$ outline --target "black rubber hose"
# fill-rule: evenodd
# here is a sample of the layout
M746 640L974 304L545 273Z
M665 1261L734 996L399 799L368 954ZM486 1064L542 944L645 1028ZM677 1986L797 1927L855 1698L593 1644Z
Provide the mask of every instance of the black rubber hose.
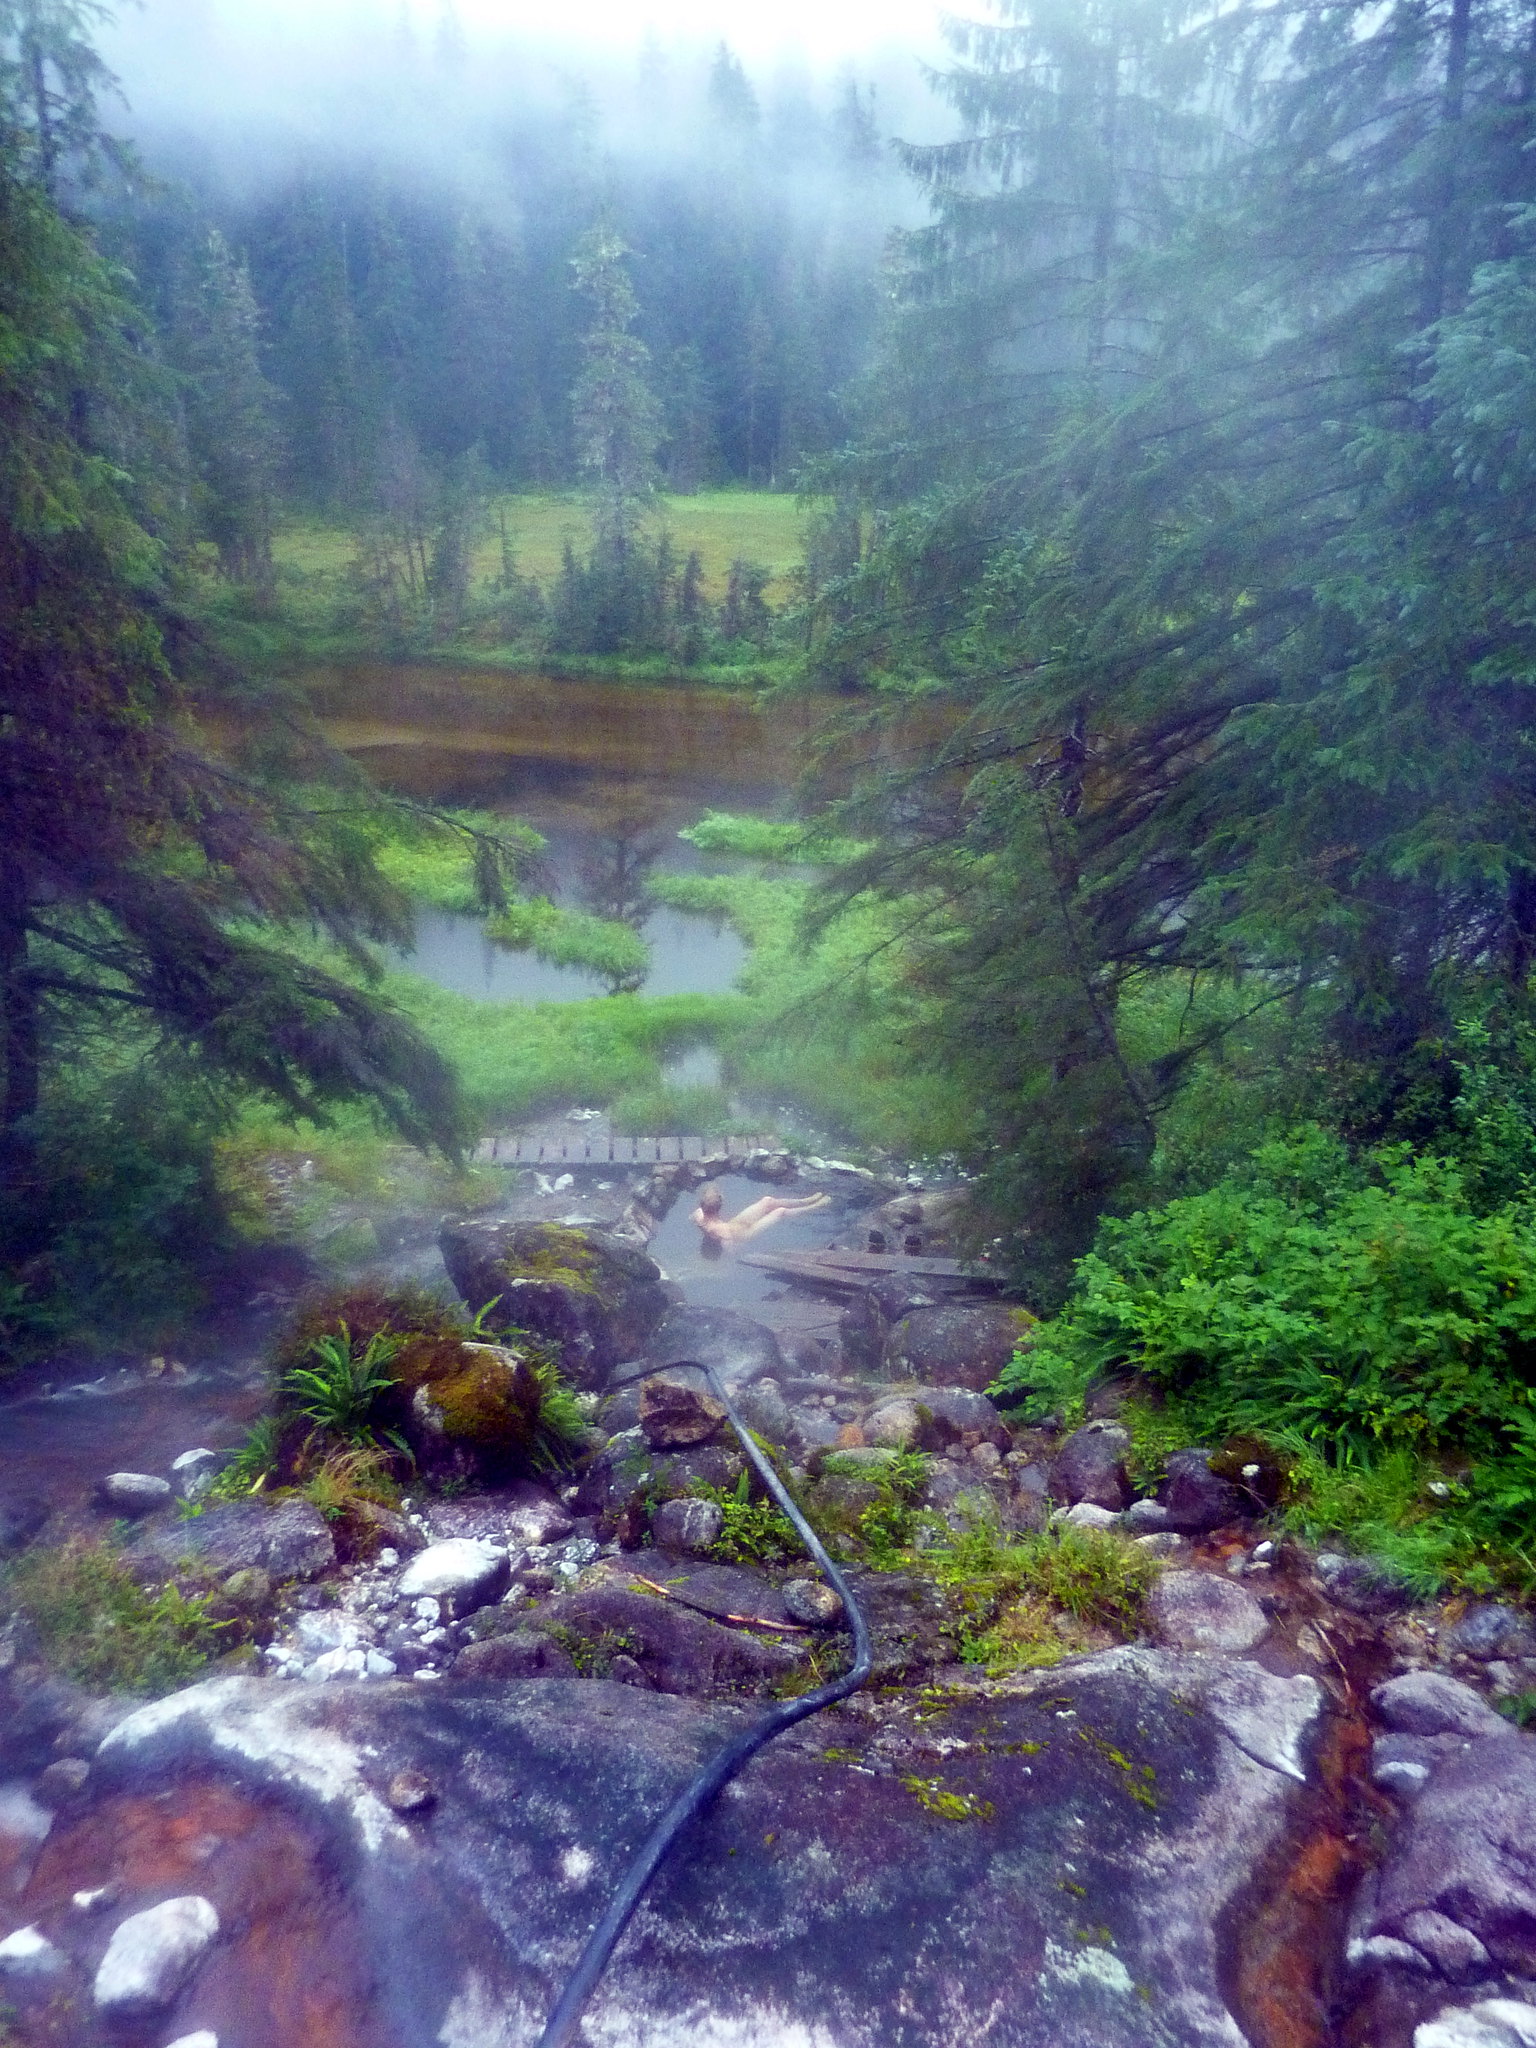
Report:
M780 1706L726 1744L679 1793L634 1858L608 1908L593 1931L545 2026L537 2048L567 2048L593 1991L640 1900L684 1828L705 1809L723 1787L772 1737L856 1691L871 1674L872 1650L867 1624L848 1584L746 1428L713 1368L694 1361L679 1361L615 1383L623 1386L661 1371L699 1370L722 1405L750 1463L842 1600L854 1639L854 1663L843 1677Z

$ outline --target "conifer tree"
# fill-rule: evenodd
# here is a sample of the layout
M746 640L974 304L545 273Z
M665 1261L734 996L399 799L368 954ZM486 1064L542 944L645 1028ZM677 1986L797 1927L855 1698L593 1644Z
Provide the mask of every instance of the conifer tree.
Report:
M653 507L659 483L657 452L663 435L660 410L648 380L649 350L631 331L639 310L626 265L629 250L615 228L601 223L582 235L572 259L573 287L591 308L590 323L582 343L582 363L571 398L577 461L593 487L594 523L599 548L621 563L632 550L642 522Z
M217 229L210 230L183 293L175 339L184 385L188 445L200 489L203 525L217 547L222 571L232 579L264 588L271 583L274 505L281 450L275 422L276 396L259 363L260 320L245 260L235 258Z
M984 119L975 150L914 159L941 177L936 230L915 246L932 303L976 312L954 351L936 322L918 332L927 373L885 455L875 444L862 476L876 494L930 485L928 503L889 512L857 572L832 588L848 627L823 626L822 667L861 659L946 683L968 715L933 769L901 777L875 801L886 835L863 877L926 905L910 945L913 971L933 993L946 1060L968 1072L998 1148L984 1156L997 1189L1054 1271L1153 1147L1159 1114L1207 1041L1248 1006L1304 997L1325 1018L1332 1110L1354 1135L1431 1138L1458 1084L1446 1051L1461 1003L1526 1003L1536 914L1529 626L1503 566L1520 558L1535 488L1508 336L1531 277L1518 202L1531 188L1532 103L1527 13L1449 0L1443 6L1283 10L1219 23L1227 68L1249 73L1248 125L1214 166L1192 136L1182 206L1141 248L1113 241L1109 300L1076 288L1096 280L1092 213L1076 218L1071 293L1059 292L1037 214L1012 211L1012 168L1025 130L991 130L995 80L961 74ZM1173 1043L1125 1020L1172 973L1189 976L1190 1006ZM997 184L970 202L957 181L989 148ZM1033 318L1050 345L1025 354ZM1203 1011L1196 989L1227 992Z

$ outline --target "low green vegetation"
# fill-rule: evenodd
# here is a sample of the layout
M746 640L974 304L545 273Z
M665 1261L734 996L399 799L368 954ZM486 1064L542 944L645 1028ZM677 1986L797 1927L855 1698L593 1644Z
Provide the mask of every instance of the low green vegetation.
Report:
M68 1679L96 1691L159 1695L191 1681L223 1647L224 1626L210 1617L207 1595L184 1595L174 1584L152 1593L138 1583L109 1544L74 1541L62 1547L32 1550L6 1572L1 1597L34 1627L53 1668Z
M626 923L555 905L546 898L534 898L514 903L485 921L488 935L510 949L530 951L553 965L586 967L607 978L614 992L638 989L650 969L650 950L642 936Z
M710 1550L723 1563L783 1565L805 1556L804 1543L790 1521L760 1490L754 1495L751 1475L744 1472L735 1488L712 1487L700 1481L689 1489L695 1496L718 1504L724 1518L721 1532Z
M1144 1467L1177 1441L1215 1443L1238 1434L1272 1448L1284 1466L1289 1515L1309 1535L1350 1534L1428 1592L1448 1578L1486 1586L1502 1575L1536 1585L1536 1381L1536 1217L1527 1201L1476 1203L1460 1166L1394 1145L1356 1154L1315 1126L1265 1146L1206 1190L1102 1225L1094 1251L1079 1261L1069 1303L1006 1368L999 1386L1033 1412L1072 1407L1095 1382L1131 1379L1156 1401L1131 1403Z
M344 1317L338 1317L336 1327L313 1337L303 1358L284 1373L280 1390L298 1416L313 1424L317 1430L352 1443L366 1442L372 1435L376 1408L380 1397L398 1384L386 1369L404 1347L403 1333L376 1329L360 1347L355 1341Z
M1112 1532L1066 1528L1006 1541L980 1527L955 1539L947 1548L924 1553L923 1564L942 1583L953 1588L965 1618L961 1655L994 1673L1051 1666L1086 1644L1088 1632L1106 1632L1117 1640L1136 1634L1141 1604L1157 1576L1158 1566L1132 1543Z
M779 864L838 866L868 850L866 843L839 837L809 821L777 820L748 815L710 812L696 825L679 832L679 837L706 853L728 853Z

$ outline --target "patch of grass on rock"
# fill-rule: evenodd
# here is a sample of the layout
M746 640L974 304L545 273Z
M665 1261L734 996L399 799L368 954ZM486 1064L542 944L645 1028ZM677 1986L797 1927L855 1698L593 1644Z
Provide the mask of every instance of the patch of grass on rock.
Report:
M108 1544L77 1541L58 1549L31 1552L10 1569L5 1584L6 1601L31 1622L54 1669L90 1690L159 1695L190 1682L223 1647L223 1625L211 1619L207 1596L185 1596L173 1585L152 1593L140 1585Z
M941 1583L954 1587L966 1620L963 1655L994 1673L1047 1666L1088 1645L1095 1632L1123 1641L1136 1634L1141 1606L1157 1575L1156 1563L1119 1535L1092 1529L1065 1528L1004 1543L984 1530L960 1537L949 1550L928 1555L923 1564Z

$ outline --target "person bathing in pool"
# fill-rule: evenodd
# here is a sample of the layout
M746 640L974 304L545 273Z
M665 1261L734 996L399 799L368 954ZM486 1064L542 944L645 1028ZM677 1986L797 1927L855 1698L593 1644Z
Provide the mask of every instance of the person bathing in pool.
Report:
M689 1220L702 1231L701 1255L718 1259L728 1247L740 1245L773 1225L787 1215L808 1213L829 1205L831 1199L825 1192L797 1199L768 1195L742 1209L733 1219L723 1216L723 1195L718 1185L710 1181L700 1188L698 1204Z

